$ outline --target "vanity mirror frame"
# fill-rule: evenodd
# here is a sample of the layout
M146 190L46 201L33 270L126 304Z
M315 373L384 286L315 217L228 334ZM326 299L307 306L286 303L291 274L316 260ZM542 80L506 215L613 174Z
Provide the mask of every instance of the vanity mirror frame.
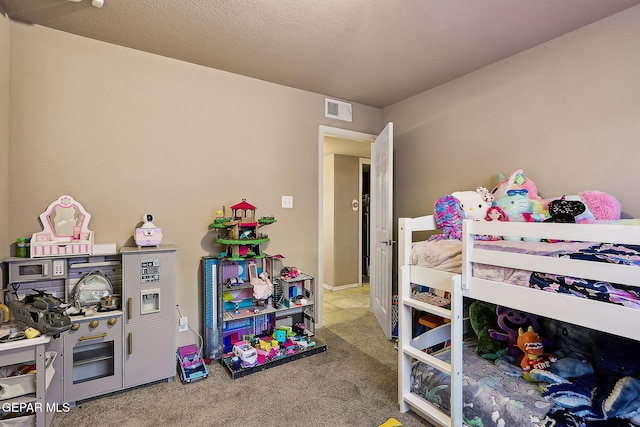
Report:
M95 235L88 227L92 215L86 211L82 204L69 195L62 195L57 200L53 201L39 217L43 228L42 232L34 233L31 240L31 258L58 256L81 255L91 255Z

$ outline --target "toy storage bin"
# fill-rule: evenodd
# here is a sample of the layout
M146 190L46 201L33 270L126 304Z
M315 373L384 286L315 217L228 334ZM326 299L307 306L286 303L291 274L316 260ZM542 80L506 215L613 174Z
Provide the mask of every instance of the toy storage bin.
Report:
M4 400L23 395L28 394L36 393L36 377L34 372L21 375L0 377L0 400ZM46 368L45 372L46 384L45 388L48 387L55 373L53 362L57 355L57 352L45 352L45 364ZM1 369L3 374L10 373L14 371L25 364L16 364L14 365L6 366Z

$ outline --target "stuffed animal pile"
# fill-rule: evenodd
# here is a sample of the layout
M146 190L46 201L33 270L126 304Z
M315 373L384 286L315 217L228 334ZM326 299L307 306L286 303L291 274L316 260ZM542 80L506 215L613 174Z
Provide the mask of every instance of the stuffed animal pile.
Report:
M547 199L541 198L534 182L525 176L521 169L515 171L507 178L501 179L499 184L490 192L484 187L479 187L475 190L456 191L437 200L434 207L436 223L443 233L432 237L435 239L460 239L462 232L462 219L532 222L581 223L599 220L619 220L621 215L621 205L615 197L599 191L589 191L581 192L577 195L564 195ZM496 240L494 236L477 237L486 240ZM504 237L508 240L520 240L516 237Z
M595 220L615 220L620 219L621 211L620 203L615 197L599 191L587 191L581 192L577 195L565 195L544 199L539 196L537 188L533 182L525 176L523 170L517 170L508 178L501 181L493 191L496 206L500 206L504 210L511 221L538 221L565 222L589 222Z

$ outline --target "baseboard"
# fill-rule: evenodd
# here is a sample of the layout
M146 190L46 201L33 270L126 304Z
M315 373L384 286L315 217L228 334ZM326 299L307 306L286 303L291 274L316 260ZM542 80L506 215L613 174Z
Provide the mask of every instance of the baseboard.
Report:
M323 284L323 288L329 290L334 291L338 291L346 289L353 288L361 287L362 285L359 283L351 283L353 284L335 285Z

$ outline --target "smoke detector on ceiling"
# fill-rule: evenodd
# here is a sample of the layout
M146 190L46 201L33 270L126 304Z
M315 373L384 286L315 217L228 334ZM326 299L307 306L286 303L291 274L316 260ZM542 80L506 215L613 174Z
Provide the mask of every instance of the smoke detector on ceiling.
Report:
M336 119L344 121L352 122L352 105L346 102L325 98L325 117L330 118Z

